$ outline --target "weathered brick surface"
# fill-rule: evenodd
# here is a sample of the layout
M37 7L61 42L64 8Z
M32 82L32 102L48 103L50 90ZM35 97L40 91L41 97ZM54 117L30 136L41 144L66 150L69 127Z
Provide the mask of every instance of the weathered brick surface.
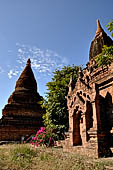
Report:
M89 61L86 68L82 70L79 70L79 74L77 82L74 89L72 88L73 81L71 76L69 87L69 90L67 98L67 102L69 113L69 128L68 137L63 143L64 151L82 152L87 155L98 157L107 156L111 156L111 151L113 147L113 91L113 63L107 67L102 67L98 68L95 61L95 56L97 56L102 50L103 45L109 45L107 46L113 45L113 42L110 37L109 38L100 25L99 21L97 21L97 28L96 35L94 39L91 44Z
M28 59L26 66L24 70L17 81L15 89L11 96L10 96L8 100L8 104L6 105L2 111L2 117L0 120L0 141L13 141L20 140L22 136L26 137L32 134L35 134L38 129L42 126L42 115L44 111L43 110L38 102L41 100L41 96L37 92L37 84L33 73L31 68L30 59Z

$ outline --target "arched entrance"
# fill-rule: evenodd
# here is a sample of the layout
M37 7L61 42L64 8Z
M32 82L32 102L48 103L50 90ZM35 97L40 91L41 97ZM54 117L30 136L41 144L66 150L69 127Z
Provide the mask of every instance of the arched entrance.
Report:
M87 107L85 116L86 124L86 140L88 141L89 140L89 136L87 132L89 129L93 127L93 112L92 105L88 100L86 103L86 109Z
M81 111L76 111L78 112L74 111L73 118L73 144L74 146L78 145L82 145L82 141L80 131L80 123L81 115Z

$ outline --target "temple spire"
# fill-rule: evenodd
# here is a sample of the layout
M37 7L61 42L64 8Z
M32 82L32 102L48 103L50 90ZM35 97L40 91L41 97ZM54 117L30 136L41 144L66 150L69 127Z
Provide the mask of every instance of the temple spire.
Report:
M97 26L96 35L97 35L102 32L103 32L103 30L100 24L100 22L101 21L97 20Z
M113 45L113 41L105 32L101 26L99 20L97 20L97 29L96 34L92 42L91 43L89 55L90 61L92 59L102 52L102 49L104 45L110 46Z
M18 80L17 80L15 89L16 91L25 89L30 90L34 92L34 91L37 92L37 84L35 79L34 74L31 67L31 62L30 57L27 61L26 65Z
M27 65L26 63L27 66L31 66L31 62L30 57L27 61Z

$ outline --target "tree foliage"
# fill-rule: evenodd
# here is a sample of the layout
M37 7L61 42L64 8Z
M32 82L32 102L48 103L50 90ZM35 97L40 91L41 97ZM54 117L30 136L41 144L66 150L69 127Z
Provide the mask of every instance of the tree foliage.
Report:
M112 34L112 36L113 38L113 34L112 30L113 32L113 19L110 19L112 20L108 23L107 27L110 32L112 32Z
M102 49L102 53L101 53L97 56L96 61L99 67L100 66L106 66L112 63L113 61L113 46L107 47L105 44Z
M66 66L60 70L55 70L57 71L53 72L54 76L53 75L52 81L47 83L48 90L47 95L47 100L45 103L46 110L46 114L43 116L45 125L50 128L57 129L57 132L60 136L61 138L61 134L65 134L63 133L68 130L69 125L68 120L67 100L66 98L68 91L68 87L70 79L70 75L72 74L73 75L73 79L74 83L76 83L78 72L78 67L73 65L74 66Z

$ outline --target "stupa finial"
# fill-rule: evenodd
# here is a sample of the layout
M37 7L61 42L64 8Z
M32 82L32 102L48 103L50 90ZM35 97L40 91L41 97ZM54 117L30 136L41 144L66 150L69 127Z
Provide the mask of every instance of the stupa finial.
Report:
M26 63L27 66L31 66L31 62L30 57L27 61L27 65Z
M103 32L103 30L100 24L100 22L97 18L97 26L96 35L100 33L101 32Z

